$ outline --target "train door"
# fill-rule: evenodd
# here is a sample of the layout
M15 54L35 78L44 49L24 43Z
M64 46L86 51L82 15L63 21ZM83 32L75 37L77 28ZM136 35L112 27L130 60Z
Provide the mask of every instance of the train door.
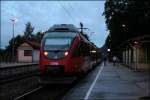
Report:
M79 72L81 72L81 69L83 60L81 56L80 47L80 43L78 43L76 47L75 45L75 49L74 47L71 58L72 64L74 68L74 71Z
M90 48L88 44L83 41L81 41L80 48L81 55L83 58L82 70L85 72L87 72L90 68Z

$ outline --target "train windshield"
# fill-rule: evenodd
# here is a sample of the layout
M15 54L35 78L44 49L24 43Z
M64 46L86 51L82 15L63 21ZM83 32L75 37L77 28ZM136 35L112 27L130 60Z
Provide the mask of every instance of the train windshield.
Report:
M68 50L70 47L72 40L72 38L47 38L46 37L45 42L44 50Z

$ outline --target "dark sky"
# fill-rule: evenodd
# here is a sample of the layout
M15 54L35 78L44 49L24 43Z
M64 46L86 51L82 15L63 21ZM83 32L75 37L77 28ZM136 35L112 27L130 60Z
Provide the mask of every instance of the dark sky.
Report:
M17 20L15 24L15 36L19 34L22 35L24 34L25 26L26 22L31 22L31 23L34 28L34 34L38 31L44 31L46 30L54 24L73 24L78 27L80 22L84 22L83 23L86 28L89 28L88 32L91 32L91 34L87 34L90 36L91 41L95 43L99 48L103 45L108 33L106 30L105 18L102 15L104 11L104 5L105 1L1 1L1 48L5 48L8 44L13 35L12 34L12 23L10 19L15 19Z

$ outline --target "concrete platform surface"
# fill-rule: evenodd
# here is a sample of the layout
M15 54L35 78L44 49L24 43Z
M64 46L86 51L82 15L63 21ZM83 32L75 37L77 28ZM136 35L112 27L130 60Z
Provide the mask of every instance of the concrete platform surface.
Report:
M10 67L19 66L26 65L39 64L37 63L21 63L13 62L11 63L0 63L0 68Z
M80 82L63 97L63 100L139 100L140 97L146 96L150 96L149 77L149 72L136 72L120 64L118 64L115 66L112 65L114 64L108 63L105 66L102 64L97 67L90 73Z

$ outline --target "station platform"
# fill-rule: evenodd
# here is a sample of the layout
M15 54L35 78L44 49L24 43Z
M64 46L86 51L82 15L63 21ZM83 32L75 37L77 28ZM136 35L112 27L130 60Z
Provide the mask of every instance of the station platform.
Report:
M150 90L149 83L149 73L148 71L144 72L134 71L128 68L121 64L118 64L115 66L114 67L112 63L107 63L104 67L104 65L103 63L98 66L92 71L82 80L63 97L63 100L144 100L139 98L141 98L145 97L145 96L149 98L150 93L149 88ZM148 100L150 99L145 99Z
M37 63L21 63L15 62L12 62L8 63L0 63L0 68L12 67L19 66L28 65L39 64Z

